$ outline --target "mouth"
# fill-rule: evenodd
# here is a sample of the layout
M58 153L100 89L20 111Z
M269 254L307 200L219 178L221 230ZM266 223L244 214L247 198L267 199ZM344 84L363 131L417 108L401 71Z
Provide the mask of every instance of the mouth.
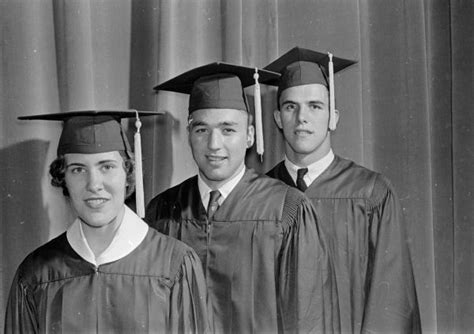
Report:
M206 155L207 160L212 164L218 164L226 160L228 158L224 156L212 155Z
M308 136L312 134L312 131L304 129L296 129L294 132L295 135L300 136Z
M109 200L105 198L90 198L85 200L86 205L91 208L96 209L101 207Z

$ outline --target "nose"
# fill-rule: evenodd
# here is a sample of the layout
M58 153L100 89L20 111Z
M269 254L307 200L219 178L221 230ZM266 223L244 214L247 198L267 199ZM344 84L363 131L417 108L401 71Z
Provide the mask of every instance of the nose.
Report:
M100 172L95 170L90 170L87 175L88 179L87 180L87 190L92 192L96 192L103 189L103 180L102 176Z
M300 123L306 123L307 121L307 111L308 113L307 107L303 105L299 107L296 114L297 120Z
M211 150L216 150L220 148L222 143L222 137L221 132L215 129L211 131L208 138L208 148Z

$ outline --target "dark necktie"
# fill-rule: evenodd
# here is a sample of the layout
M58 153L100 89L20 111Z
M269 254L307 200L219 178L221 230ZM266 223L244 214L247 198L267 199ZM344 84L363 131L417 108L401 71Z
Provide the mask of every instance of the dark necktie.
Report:
M214 190L210 192L210 198L207 210L207 216L210 221L212 219L214 214L219 206L218 201L221 195L219 191L218 190Z
M303 178L305 178L304 177L308 171L308 168L302 168L297 170L297 177L296 184L298 189L304 192L307 188L307 186Z

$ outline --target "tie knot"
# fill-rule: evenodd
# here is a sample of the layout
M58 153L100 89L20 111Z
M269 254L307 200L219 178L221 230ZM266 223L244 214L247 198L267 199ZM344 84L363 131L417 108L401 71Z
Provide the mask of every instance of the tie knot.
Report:
M301 168L297 170L297 178L298 178L302 179L307 173L308 172L308 168Z
M217 202L221 195L219 191L220 190L214 190L210 192L210 198L209 202L212 203Z

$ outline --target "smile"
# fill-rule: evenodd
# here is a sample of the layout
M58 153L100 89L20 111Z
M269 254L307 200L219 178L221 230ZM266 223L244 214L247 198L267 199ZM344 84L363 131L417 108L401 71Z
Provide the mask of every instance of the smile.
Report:
M206 157L208 161L212 163L214 162L216 163L224 161L227 158L223 156L207 155Z
M93 199L89 199L85 200L85 201L87 205L88 206L92 208L98 208L102 206L102 205L108 201L107 199L103 198L91 198Z
M312 133L312 131L303 129L297 129L293 132L297 135L303 135L303 136L307 135L311 135Z

